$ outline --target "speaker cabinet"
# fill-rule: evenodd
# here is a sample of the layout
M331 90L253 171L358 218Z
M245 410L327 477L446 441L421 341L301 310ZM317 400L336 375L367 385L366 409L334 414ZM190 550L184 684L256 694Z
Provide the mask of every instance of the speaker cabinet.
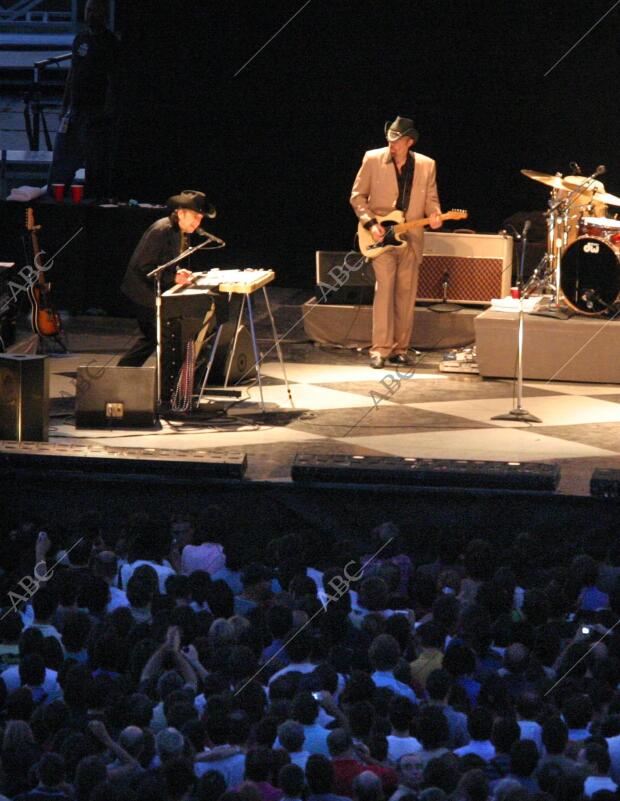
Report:
M49 364L46 356L2 354L0 358L0 440L46 442L48 437L49 389Z
M447 300L461 304L473 304L490 305L491 299L504 297L509 294L511 284L513 239L507 235L468 234L431 232L425 232L422 261L417 296L417 301L436 302L443 300L443 284L447 283Z
M375 278L374 269L370 260L366 260L362 254L356 251L316 251L315 258L316 296L318 302L337 305L371 305L373 301Z
M156 372L154 367L128 367L87 365L78 367L76 393L76 428L146 428L156 426Z
M236 323L230 322L222 325L216 351L213 357L213 362L207 386L223 386L228 372L228 385L243 384L253 381L256 376L255 362L250 334L245 326L240 327L235 350L233 351L234 336L236 327Z

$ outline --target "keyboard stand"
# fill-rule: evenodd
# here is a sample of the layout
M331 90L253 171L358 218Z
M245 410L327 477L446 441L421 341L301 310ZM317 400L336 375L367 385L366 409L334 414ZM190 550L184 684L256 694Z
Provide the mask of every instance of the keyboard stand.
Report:
M265 356L275 348L282 372L291 409L295 408L289 384L279 338L276 328L275 321L270 304L266 284L261 287L248 287L241 290L236 288L234 292L242 295L234 336L226 371L223 388L218 389L218 394L223 394L222 390L229 389L230 374L232 367L232 356L236 351L239 334L243 324L244 313L246 311L254 358L254 368L259 389L261 409L264 415L266 411L263 392L261 364ZM273 345L262 358L260 354L255 329L252 295L258 288L262 289L273 335ZM199 406L204 397L210 393L207 385L219 343L221 330L219 326L211 350L209 360L195 406ZM234 386L239 386L246 376L252 371L248 369L244 375L240 377ZM238 394L236 390L230 394Z

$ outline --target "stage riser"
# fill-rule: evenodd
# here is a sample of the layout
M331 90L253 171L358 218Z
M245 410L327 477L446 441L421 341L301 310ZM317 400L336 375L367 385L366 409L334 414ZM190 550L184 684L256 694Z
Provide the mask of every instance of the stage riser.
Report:
M314 298L302 306L304 329L309 339L322 344L335 344L347 347L369 347L371 343L372 321L372 306L356 306L317 304ZM472 343L474 339L474 319L480 310L466 309L451 313L437 313L423 307L417 307L415 312L411 346L421 349L437 349L461 347Z
M620 323L576 315L566 320L561 320L532 315L524 315L523 375L527 379L550 380L569 382L620 383ZM474 324L477 350L477 358L480 374L485 377L514 377L516 371L518 315L488 310L476 317Z

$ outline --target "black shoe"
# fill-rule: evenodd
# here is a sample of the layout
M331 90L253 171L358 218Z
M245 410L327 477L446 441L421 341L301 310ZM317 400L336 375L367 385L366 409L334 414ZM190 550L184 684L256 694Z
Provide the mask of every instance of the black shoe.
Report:
M416 363L413 359L406 354L398 354L390 357L388 362L392 365L403 366L412 366Z
M384 358L379 355L372 355L370 358L370 366L375 369L380 369L384 367L385 363Z

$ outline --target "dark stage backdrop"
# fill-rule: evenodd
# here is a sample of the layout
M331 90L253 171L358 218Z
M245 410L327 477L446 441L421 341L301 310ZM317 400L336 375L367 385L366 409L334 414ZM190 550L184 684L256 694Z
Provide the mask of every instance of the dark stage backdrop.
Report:
M347 199L364 150L384 144L383 124L397 114L414 117L421 133L419 150L436 159L443 208L464 207L470 210L470 226L479 231L496 232L504 219L516 211L543 208L548 195L544 187L520 176L519 168L567 172L572 159L591 172L599 162L608 166L606 189L620 195L618 99L618 47L619 5L545 77L545 72L614 5L610 0L593 0L585 5L559 0L517 2L410 0L312 0L247 66L243 66L303 5L303 0L164 2L157 0L119 2L117 18L123 42L124 97L118 174L120 195L156 201L181 188L204 188L220 211L211 228L230 245L213 263L274 266L280 284L303 286L312 284L314 250L345 250L352 245L355 220Z

